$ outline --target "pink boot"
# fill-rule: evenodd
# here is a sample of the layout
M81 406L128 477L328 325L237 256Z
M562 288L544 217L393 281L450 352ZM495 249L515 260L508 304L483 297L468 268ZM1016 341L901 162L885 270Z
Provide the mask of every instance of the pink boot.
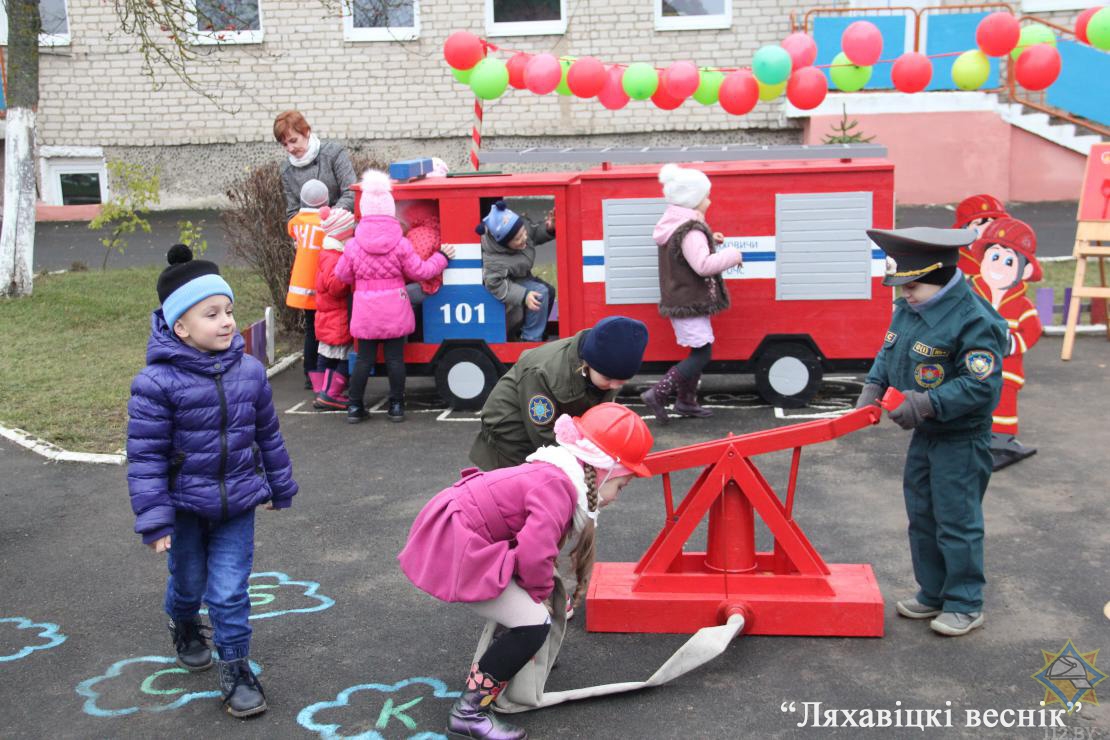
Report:
M325 373L318 371L311 371L307 373L307 377L311 385L311 389L314 394L321 392L324 388L325 380Z
M349 400L345 392L348 381L348 377L334 370L328 370L325 389L318 393L313 405L315 409L328 410L345 410L349 404Z

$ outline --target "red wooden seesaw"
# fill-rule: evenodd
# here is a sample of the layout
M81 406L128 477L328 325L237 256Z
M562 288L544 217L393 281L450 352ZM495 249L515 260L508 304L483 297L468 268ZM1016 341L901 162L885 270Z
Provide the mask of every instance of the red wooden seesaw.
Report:
M645 459L653 475L662 475L667 518L662 530L638 563L597 563L587 593L587 631L687 633L725 622L732 613L744 614L746 634L812 636L881 636L883 632L883 601L870 564L826 564L791 516L802 446L828 441L879 422L883 410L897 408L903 395L891 387L879 405L862 408L838 417L752 433L655 453ZM754 456L792 448L793 454L784 505L751 460ZM704 468L676 510L673 504L670 474L676 470ZM684 552L684 545L708 512L707 552ZM774 538L773 552L755 551L754 513L760 516Z

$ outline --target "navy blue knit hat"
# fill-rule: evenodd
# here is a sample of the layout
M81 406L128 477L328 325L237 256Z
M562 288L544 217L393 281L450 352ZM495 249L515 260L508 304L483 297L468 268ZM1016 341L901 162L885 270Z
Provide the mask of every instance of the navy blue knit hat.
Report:
M611 379L622 380L630 379L639 371L648 339L647 326L642 322L622 316L612 316L603 319L588 331L581 345L580 354L583 361L593 369Z
M498 200L493 205L490 211L476 228L476 232L480 235L488 232L501 246L507 246L512 239L524 225L523 219L517 214L508 208L504 200Z
M174 244L167 253L168 267L163 270L157 281L157 291L167 325L172 326L187 311L197 303L213 295L226 295L234 301L234 295L228 283L220 276L218 267L215 263L205 260L194 260L191 250L183 244Z

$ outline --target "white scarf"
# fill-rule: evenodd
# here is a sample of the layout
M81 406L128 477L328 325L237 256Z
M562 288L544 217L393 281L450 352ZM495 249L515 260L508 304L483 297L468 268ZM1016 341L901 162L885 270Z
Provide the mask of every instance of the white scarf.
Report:
M576 506L574 512L573 526L576 533L581 532L588 521L592 519L596 527L598 515L598 511L589 511L584 471L581 464L577 458L562 446L554 445L540 448L526 458L526 462L544 462L554 465L562 470L567 476L578 493Z
M304 167L312 163L318 157L321 147L321 143L318 137L314 134L310 134L308 147L303 157L297 158L290 154L288 158L292 166L299 167Z

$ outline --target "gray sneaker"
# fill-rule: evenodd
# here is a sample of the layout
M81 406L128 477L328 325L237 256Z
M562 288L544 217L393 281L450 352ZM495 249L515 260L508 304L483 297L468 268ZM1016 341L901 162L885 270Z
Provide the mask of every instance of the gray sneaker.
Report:
M932 607L922 604L915 598L903 600L896 602L896 610L901 616L913 619L923 619L935 617L941 614L941 609L936 607Z
M940 634L948 636L961 636L980 626L984 623L984 618L981 612L965 613L945 612L930 622L931 629Z

